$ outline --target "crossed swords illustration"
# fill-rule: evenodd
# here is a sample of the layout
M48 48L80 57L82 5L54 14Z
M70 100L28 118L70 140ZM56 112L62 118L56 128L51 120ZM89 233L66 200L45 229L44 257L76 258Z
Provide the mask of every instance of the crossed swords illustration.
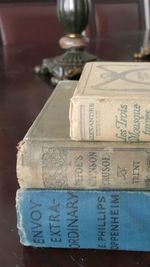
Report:
M92 87L95 89L102 90L104 85L111 83L114 81L121 80L135 84L136 83L143 85L150 85L150 82L148 82L137 80L130 79L126 76L129 74L139 71L147 71L147 69L150 73L150 68L140 68L132 70L128 70L120 72L119 73L115 71L111 70L104 66L98 66L96 67L102 69L106 72L102 74L101 73L101 77L106 79L108 79L103 82L100 82ZM124 65L118 65L119 67L123 66L124 68ZM116 65L115 65L113 66L118 66ZM146 90L145 87L144 90ZM128 90L133 90L131 89L130 89ZM108 88L107 90L109 90ZM111 88L110 90L112 90ZM147 90L149 90L148 88ZM118 89L117 90L118 92Z

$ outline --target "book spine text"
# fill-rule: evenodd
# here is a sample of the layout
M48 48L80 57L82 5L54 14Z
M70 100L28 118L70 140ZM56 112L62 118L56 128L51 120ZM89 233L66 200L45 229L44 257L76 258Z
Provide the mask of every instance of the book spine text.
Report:
M120 99L107 98L97 99L86 99L72 98L70 106L70 135L73 140L103 141L110 141L131 142L150 141L150 102L148 98L146 99L141 97L140 99Z
M89 189L139 189L150 190L150 150L147 143L131 144L118 143L86 142L74 142L54 142L42 141L40 142L35 140L31 142L26 141L20 146L17 157L17 174L19 185L23 188L56 188Z
M26 246L43 247L76 248L81 248L127 250L150 251L150 213L149 209L150 205L150 192L112 191L95 191L49 190L18 190L16 198L17 218L17 224L21 243Z

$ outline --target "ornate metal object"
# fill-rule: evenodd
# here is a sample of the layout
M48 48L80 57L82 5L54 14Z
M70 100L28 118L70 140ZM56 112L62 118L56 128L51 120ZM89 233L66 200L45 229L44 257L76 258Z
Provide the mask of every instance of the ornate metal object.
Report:
M86 46L87 40L82 34L88 23L90 7L89 0L57 0L57 11L58 19L62 25L64 29L66 35L60 39L59 43L62 48L67 50L62 54L53 58L44 59L41 66L35 66L35 72L42 75L47 75L47 74L51 76L51 80L53 84L57 84L59 80L74 79L78 79L81 73L85 63L91 61L96 61L96 56L90 54L83 50Z
M149 62L150 60L150 32L149 30L145 30L143 38L141 48L140 46L140 51L136 53L134 53L133 58L134 56L134 61L140 61L138 62L145 61Z

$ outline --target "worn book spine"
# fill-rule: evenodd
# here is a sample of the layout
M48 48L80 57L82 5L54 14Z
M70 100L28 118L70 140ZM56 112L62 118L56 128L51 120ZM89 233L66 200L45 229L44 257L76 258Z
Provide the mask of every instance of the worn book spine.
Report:
M138 191L100 191L60 190L25 190L21 189L17 191L16 199L17 221L17 225L20 237L20 241L24 246L43 247L72 248L111 249L117 250L150 251L150 192Z
M17 176L20 187L25 188L56 188L89 189L100 189L104 188L113 189L139 189L150 190L150 145L146 143L130 144L121 143L86 142L61 141L33 140L27 140L20 144L20 147L17 156Z
M150 141L150 102L149 97L141 97L137 98L135 95L135 99L129 99L125 96L124 98L101 97L78 97L78 96L71 99L70 106L70 135L73 140L101 141L110 141L131 142Z

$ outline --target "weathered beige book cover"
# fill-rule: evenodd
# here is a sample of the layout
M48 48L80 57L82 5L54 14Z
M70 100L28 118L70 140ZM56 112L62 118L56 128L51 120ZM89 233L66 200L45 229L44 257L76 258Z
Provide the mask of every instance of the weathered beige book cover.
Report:
M105 141L137 142L142 141L150 141L150 63L132 62L95 62L91 63L87 63L83 71L80 79L70 103L70 135L73 140Z
M17 174L19 185L24 188L52 188L95 189L108 188L141 189L150 190L150 143L135 143L105 142L77 142L70 139L69 134L69 103L78 82L72 81L60 82L47 102L23 139L18 146L17 163Z

